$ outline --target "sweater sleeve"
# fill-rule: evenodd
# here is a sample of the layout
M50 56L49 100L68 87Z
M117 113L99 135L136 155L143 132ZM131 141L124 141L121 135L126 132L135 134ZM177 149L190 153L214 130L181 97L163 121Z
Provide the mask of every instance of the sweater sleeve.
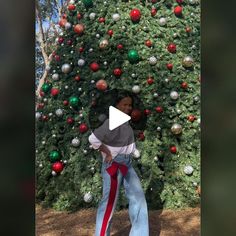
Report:
M89 137L90 138L88 138L90 143L94 149L98 149L102 144L102 143L94 134L93 132Z

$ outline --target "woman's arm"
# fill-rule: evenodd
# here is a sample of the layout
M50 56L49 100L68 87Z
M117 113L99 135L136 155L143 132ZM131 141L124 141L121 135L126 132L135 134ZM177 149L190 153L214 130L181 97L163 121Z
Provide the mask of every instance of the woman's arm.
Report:
M112 156L110 151L104 144L100 144L102 145L97 149L100 151L106 154L105 162L110 163L112 162Z

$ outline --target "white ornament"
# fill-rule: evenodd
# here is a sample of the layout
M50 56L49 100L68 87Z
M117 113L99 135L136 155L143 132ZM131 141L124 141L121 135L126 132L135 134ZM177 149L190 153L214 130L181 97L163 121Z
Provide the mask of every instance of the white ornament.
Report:
M179 96L178 92L174 91L173 90L170 94L171 99L176 100L180 97Z
M100 38L100 34L96 34L96 38Z
M93 52L93 48L91 48L90 47L89 52Z
M58 174L54 171L53 171L50 173L54 176L56 176Z
M43 167L42 163L40 163L39 166L41 169Z
M138 149L134 149L136 150L133 152L133 157L137 159L140 157L140 153Z
M163 17L159 19L159 23L161 26L165 26L167 22L165 18Z
M66 91L69 87L67 84L65 87Z
M87 150L83 150L83 153L86 154L87 154Z
M201 119L199 117L197 120L198 125L199 124L201 123Z
M194 169L193 168L191 165L187 165L189 166L185 166L184 169L184 173L187 175L191 175L192 174Z
M153 56L149 58L149 64L151 65L155 65L157 62L157 58L154 56Z
M59 74L56 73L52 75L52 79L56 81L57 80L59 80Z
M94 83L96 82L93 80L91 80L92 85Z
M69 73L71 70L71 65L67 63L65 64L63 64L61 68L62 72L65 73Z
M53 116L53 113L49 113L49 117Z
M175 32L173 35L174 38L177 38L178 36L177 32L176 34Z
M78 62L78 66L80 66L81 67L85 65L85 60L83 59L79 59Z
M89 192L84 195L84 200L86 203L90 203L91 202L93 198L91 193Z
M50 71L51 67L48 65L45 67L46 71Z
M83 114L78 115L82 118L83 116Z
M40 112L36 112L35 114L35 118L38 120L41 118L42 114Z
M44 141L42 141L42 145L45 145L47 143Z
M75 51L70 51L71 54L75 53L73 52Z
M115 21L119 21L120 19L120 15L117 13L116 13L112 15L112 19Z
M201 99L197 96L195 98L194 96L194 101L197 102Z
M56 134L53 134L52 137L55 138L56 138Z
M82 91L82 88L78 88L78 91Z
M131 76L133 78L137 77L136 76L136 74L132 73Z
M198 186L197 182L193 182L193 186L196 186L194 187Z
M158 157L156 155L154 158L155 161L158 161Z
M153 96L156 98L159 96L158 93L154 93Z
M160 132L161 131L161 127L157 127L157 131Z
M139 86L138 85L134 85L136 86L133 86L132 91L136 94L138 94L140 91L141 90Z
M108 64L106 60L103 64L106 66Z
M57 109L55 112L55 113L58 117L62 117L63 115L63 110L61 109Z
M94 13L90 13L89 16L90 20L94 20L96 16L96 14Z
M169 81L168 77L167 79L166 77L165 82L168 83Z
M69 2L70 4L74 4L76 2L74 0L70 0Z
M183 112L179 109L176 110L177 114L181 114Z
M80 140L78 138L74 138L74 140L73 138L71 143L73 147L78 147L80 144Z
M67 22L65 24L65 29L67 30L71 28L72 27L71 23Z
M124 26L122 26L122 29L125 30L127 28Z
M67 164L67 160L64 160L63 163L66 164Z

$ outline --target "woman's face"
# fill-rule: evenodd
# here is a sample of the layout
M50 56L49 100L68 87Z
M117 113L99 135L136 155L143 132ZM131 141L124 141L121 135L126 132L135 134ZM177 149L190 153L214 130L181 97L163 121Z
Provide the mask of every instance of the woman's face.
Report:
M125 113L129 115L131 113L132 109L132 99L130 97L126 97L122 99L121 99L117 105L116 106L118 109Z

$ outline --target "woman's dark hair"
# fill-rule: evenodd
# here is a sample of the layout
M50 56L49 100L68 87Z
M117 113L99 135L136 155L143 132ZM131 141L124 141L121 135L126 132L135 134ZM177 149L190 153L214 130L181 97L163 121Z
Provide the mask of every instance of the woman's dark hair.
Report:
M121 91L119 92L118 92L115 98L114 105L115 106L123 99L127 97L130 97L132 100L132 108L133 106L134 100L132 94L130 92L126 91Z

